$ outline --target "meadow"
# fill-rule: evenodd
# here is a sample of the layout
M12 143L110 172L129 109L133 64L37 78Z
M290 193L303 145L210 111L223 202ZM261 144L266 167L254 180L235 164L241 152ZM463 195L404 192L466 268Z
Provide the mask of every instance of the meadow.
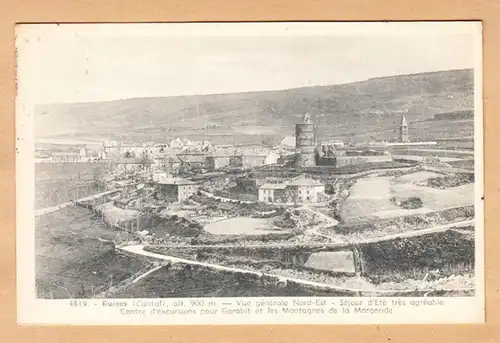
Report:
M95 163L54 163L52 164L35 164L35 208L38 209L48 207L94 194L104 190L103 185L98 181L106 172L108 168L107 164Z

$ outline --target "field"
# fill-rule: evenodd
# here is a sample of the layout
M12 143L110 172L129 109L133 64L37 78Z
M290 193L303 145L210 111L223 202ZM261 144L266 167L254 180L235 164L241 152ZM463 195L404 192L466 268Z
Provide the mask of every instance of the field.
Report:
M35 245L36 259L36 278L37 296L41 298L61 298L76 297L81 298L94 296L129 277L139 271L149 267L150 262L144 259L129 256L115 251L113 241L127 240L127 235L122 232L111 230L104 225L101 220L92 217L91 211L78 207L69 207L59 211L36 218L36 241Z
M238 217L224 220L216 221L205 226L205 231L217 235L259 235L276 232L268 219L258 218Z
M359 251L362 268L361 275L355 275L353 267L353 254L349 251L330 252L326 251L312 252L310 247L296 248L256 247L234 246L221 249L220 247L187 249L183 248L149 247L147 251L214 264L243 269L278 276L282 276L328 284L337 287L349 288L379 296L384 295L383 291L407 291L402 295L413 295L412 290L429 292L430 288L437 292L446 290L449 295L470 295L474 284L474 242L460 233L450 231L418 237L398 239L386 242L361 246ZM253 293L242 294L236 291L236 295L249 296ZM207 284L209 291L212 284L210 279ZM258 291L258 295L270 295L267 293ZM149 285L150 280L144 280L144 284ZM248 281L246 275L240 276ZM159 284L160 280L155 280L154 283ZM356 291L349 295L357 295ZM197 269L197 265L191 267Z
M119 292L113 294L113 298L158 298L165 297L169 298L186 297L229 297L262 296L303 296L312 295L308 292L291 286L279 286L272 282L266 282L256 276L245 274L227 272L215 271L198 266L194 266L183 264L178 264L171 266L166 266L153 273L148 277L129 287Z
M418 172L395 178L391 176L370 176L357 180L349 190L349 195L342 205L340 213L341 219L345 222L385 218L437 211L453 207L469 205L474 203L474 183L470 183L445 189L439 189L422 185L422 182L437 176L436 174L427 172ZM407 209L400 207L397 202L408 198L419 198L423 206L419 208Z
M409 279L423 279L427 273L435 278L443 278L452 276L462 276L456 278L456 282L466 282L470 288L474 277L474 241L459 233L452 231L420 237L401 239L395 241L366 245L362 249L364 264L364 271L368 278L375 283L390 282L399 282ZM459 287L464 285L455 285Z
M96 180L104 174L107 168L107 164L87 163L63 163L59 164L35 164L35 183L36 187L35 194L35 205L36 209L48 207L94 194L103 191L103 187Z

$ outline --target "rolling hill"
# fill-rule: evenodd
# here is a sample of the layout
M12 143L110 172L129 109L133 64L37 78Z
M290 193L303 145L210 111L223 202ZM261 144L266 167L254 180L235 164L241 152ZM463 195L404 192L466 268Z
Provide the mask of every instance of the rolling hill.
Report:
M410 126L410 134L416 135L420 133L431 134L445 130L458 131L472 129L473 118L462 120L447 120L446 115L435 118L434 114L473 110L473 70L446 71L376 78L360 82L338 85L308 87L274 91L151 98L137 98L103 102L45 105L37 107L35 117L36 139L116 139L142 141L160 141L178 136L193 139L210 139L215 143L256 142L271 138L276 139L293 133L295 123L301 122L303 113L309 112L318 126L319 135L325 139L333 138L365 140L371 137L378 139L391 139L395 137L395 129L400 121L401 113L405 112Z

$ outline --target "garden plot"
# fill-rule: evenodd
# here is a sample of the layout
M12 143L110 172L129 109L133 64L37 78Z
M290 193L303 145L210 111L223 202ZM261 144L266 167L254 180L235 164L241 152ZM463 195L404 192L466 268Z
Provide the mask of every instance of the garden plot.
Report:
M352 251L338 251L336 252L319 252L311 254L304 266L311 269L337 273L355 273L354 257Z
M427 180L431 178L435 178L443 175L434 172L426 171L420 171L414 173L408 174L398 177L394 179L395 182L408 183L419 183Z
M393 177L368 177L357 181L349 190L349 195L341 207L340 215L343 221L348 222L372 216L377 212L390 211L396 211L401 210L389 199L393 196L390 191L391 188L390 181Z
M260 235L274 233L281 230L275 227L271 224L269 219L261 218L237 217L213 222L205 226L204 230L212 234L219 235Z
M427 173L419 172L396 178L390 177L368 177L357 181L349 190L349 195L343 204L340 213L342 220L347 223L374 219L387 218L432 212L454 207L469 205L474 203L474 184L472 183L445 189L438 189L413 183L431 177L433 173ZM422 207L413 209L405 209L397 206L393 199L407 199L412 197L419 198L422 202Z
M447 189L439 189L411 184L399 184L395 183L391 185L391 193L397 197L417 197L421 199L423 203L423 206L431 211L436 211L448 208L474 204L474 184L468 184L456 187L452 187Z

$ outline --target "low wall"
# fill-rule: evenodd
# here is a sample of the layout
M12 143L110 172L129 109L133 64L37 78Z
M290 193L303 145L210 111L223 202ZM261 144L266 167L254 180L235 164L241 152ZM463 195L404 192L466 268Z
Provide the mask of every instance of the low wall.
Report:
M185 271L187 279L191 280L196 279L193 275L202 271L213 273L217 273L220 277L212 278L207 278L206 275L203 279L207 281L214 280L219 281L214 285L204 285L204 288L215 288L220 296L220 282L232 284L229 282L224 282L229 277L236 277L239 296L258 296L273 296L279 295L310 296L371 296L375 297L392 296L402 296L415 297L427 295L434 296L460 296L473 295L474 289L436 289L378 290L372 290L354 289L326 284L318 283L300 279L294 279L250 270L243 272L226 270L222 271L209 266L191 265L190 268L185 268L188 264L183 262L179 262L172 265L169 269L172 270L176 269L181 271ZM191 297L202 296L206 296L206 291L202 294L190 294ZM178 278L173 276L169 281L174 284ZM233 290L229 289L231 287L226 285L225 290L232 294ZM247 286L249 291L242 292ZM281 290L272 289L274 286ZM162 289L165 287L161 284Z
M199 190L199 193L210 198L221 201L222 202L228 202L240 204L250 204L255 203L255 201L251 201L232 199L215 195L211 193L201 190Z
M402 282L406 279L423 279L426 274L435 270L440 270L440 277L472 273L470 266L474 264L474 242L460 233L451 230L442 232L413 237L396 238L390 241L375 242L360 245L348 244L337 246L322 245L310 246L305 245L291 246L266 245L258 246L233 245L193 246L188 245L175 247L157 246L148 246L144 250L165 255L201 261L216 260L226 265L251 265L256 267L269 266L307 270L337 275L348 275L357 274L369 278L375 283L384 282ZM353 255L354 272L336 270L328 271L310 267L307 263L313 253L352 251Z
M377 163L384 162L389 162L393 161L393 159L391 155L378 155L374 156L337 156L336 161L336 166L338 167L355 164Z

